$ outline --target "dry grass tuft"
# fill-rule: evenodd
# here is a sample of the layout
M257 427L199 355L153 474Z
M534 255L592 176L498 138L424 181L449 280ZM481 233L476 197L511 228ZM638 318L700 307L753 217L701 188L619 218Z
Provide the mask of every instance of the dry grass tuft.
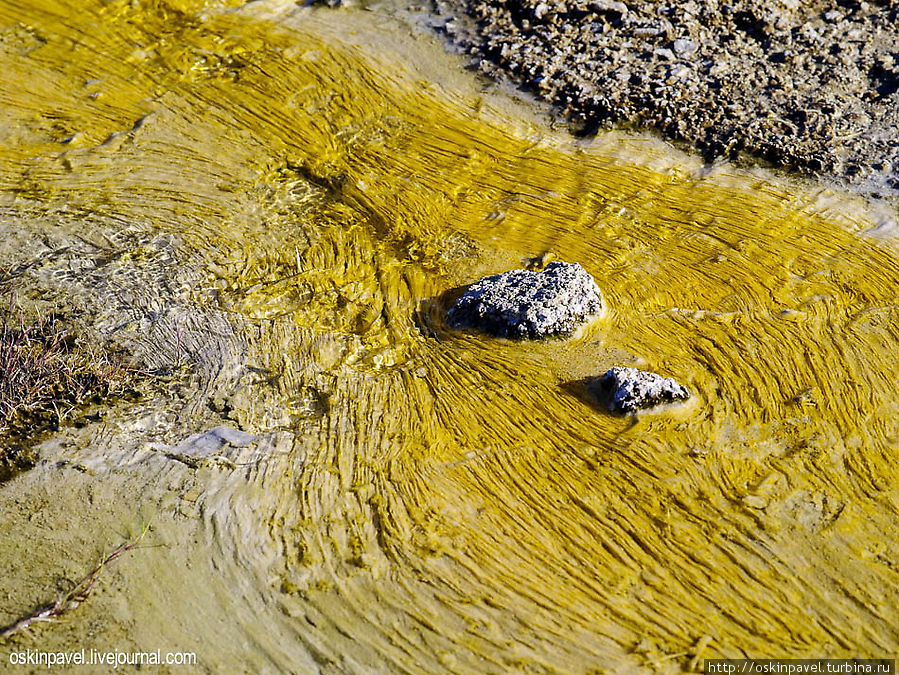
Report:
M52 317L37 317L28 320L21 314L15 314L10 302L9 310L2 311L2 328L0 332L0 434L10 433L17 434L58 426L70 412L83 404L115 394L126 388L136 372L116 357L74 338L60 322Z

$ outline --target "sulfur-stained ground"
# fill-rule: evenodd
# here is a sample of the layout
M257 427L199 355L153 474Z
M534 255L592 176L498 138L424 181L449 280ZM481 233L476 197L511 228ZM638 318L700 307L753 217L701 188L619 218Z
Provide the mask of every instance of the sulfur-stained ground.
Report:
M0 487L0 624L6 625L67 589L109 552L150 524L143 545L109 566L90 599L60 619L8 639L1 649L179 650L197 653L200 672L395 673L689 672L705 657L883 657L899 645L897 364L899 260L889 214L830 189L723 166L713 170L651 138L612 132L584 141L555 130L534 110L487 91L436 44L378 11L301 8L290 2L115 2L42 0L30 4L0 2L0 266L12 270L17 303L55 311L97 344L124 351L151 373L138 399L114 401L85 421L39 440L37 466ZM447 327L443 314L453 293L484 275L522 266L548 252L586 267L604 292L608 313L574 338L543 343L509 341ZM595 404L584 383L614 365L634 365L677 378L695 394L689 403L632 418L611 416Z

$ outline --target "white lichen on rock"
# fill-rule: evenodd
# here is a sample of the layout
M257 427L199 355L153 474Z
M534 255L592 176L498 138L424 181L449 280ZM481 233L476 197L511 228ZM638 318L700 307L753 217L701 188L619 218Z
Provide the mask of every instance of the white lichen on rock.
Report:
M627 413L661 404L689 398L690 394L685 387L673 379L649 372L630 367L612 367L598 381L596 393L612 413Z
M539 338L570 334L599 314L603 308L602 295L594 279L579 263L551 262L542 271L514 270L486 277L471 285L447 312L447 323L454 328L474 328L499 337L522 338Z

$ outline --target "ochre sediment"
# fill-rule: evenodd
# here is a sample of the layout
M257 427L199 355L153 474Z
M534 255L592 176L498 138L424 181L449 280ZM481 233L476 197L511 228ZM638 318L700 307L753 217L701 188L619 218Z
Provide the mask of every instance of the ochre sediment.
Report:
M480 93L463 75L445 75L453 59L379 15L298 8L293 3L255 2L237 10L208 3L41 2L1 4L0 101L4 111L0 149L0 264L13 267L20 301L58 305L85 333L129 349L157 370L193 369L135 403L117 405L94 424L65 430L39 448L44 462L0 489L0 623L11 623L55 590L55 580L89 571L112 536L150 522L157 546L131 552L92 598L63 621L37 629L44 648L192 649L211 672L581 672L686 669L700 644L703 656L884 656L899 644L896 354L899 272L895 243L865 232L876 225L856 202L748 173L700 172L700 164L645 139L611 135L580 143L545 129L522 109ZM607 314L568 341L516 342L447 329L447 293L482 276L518 267L545 250L584 266L602 290ZM690 389L691 401L669 413L619 419L598 408L584 383L618 364L672 375Z

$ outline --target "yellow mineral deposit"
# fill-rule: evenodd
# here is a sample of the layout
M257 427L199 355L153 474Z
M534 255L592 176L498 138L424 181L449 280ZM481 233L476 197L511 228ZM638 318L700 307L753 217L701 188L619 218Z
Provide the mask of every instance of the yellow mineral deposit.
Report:
M52 296L75 320L144 358L175 353L193 363L194 375L138 402L122 402L82 429L66 429L40 446L45 462L0 489L0 618L10 624L149 520L151 544L118 563L87 603L23 640L43 648L187 649L213 672L590 672L697 667L697 656L894 656L899 642L899 399L896 392L899 270L895 242L865 234L876 224L858 201L756 172L711 170L651 139L614 134L577 142L502 93L483 91L456 59L384 12L314 9L280 1L146 0L4 0L0 5L0 212L5 239L0 264L13 267L25 300ZM576 338L541 343L508 341L446 329L442 313L458 288L486 274L522 267L545 252L587 268L603 292L609 312ZM695 394L689 404L632 418L610 417L592 399L586 382L614 365L636 365L680 380ZM255 436L238 460L185 462L189 438L218 425ZM152 333L174 309L183 312L183 331Z

